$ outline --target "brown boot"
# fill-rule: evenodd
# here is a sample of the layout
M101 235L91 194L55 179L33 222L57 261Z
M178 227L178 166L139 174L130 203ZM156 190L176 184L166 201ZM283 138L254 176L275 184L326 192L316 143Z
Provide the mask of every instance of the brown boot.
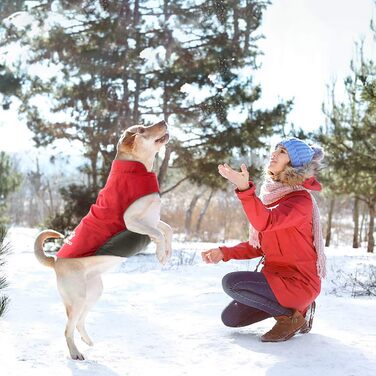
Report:
M290 316L278 316L274 318L278 321L277 322L272 329L268 332L261 336L261 342L277 342L286 341L299 331L306 323L306 321L302 314L298 311L294 311L294 313Z
M304 317L306 321L305 325L301 328L299 332L303 334L308 333L312 328L313 320L315 312L316 304L314 300L308 307L306 312L304 315Z

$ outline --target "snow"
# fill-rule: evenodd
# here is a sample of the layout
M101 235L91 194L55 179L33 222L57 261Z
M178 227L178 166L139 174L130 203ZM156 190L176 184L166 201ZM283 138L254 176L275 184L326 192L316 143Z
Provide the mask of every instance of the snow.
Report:
M347 292L332 294L338 283L338 273L367 265L376 265L376 255L367 254L364 248L355 250L347 246L327 249L329 275L323 286L323 291L317 300L317 306L313 329L309 334L299 335L284 343L262 343L258 338L274 324L273 318L248 327L236 329L223 326L220 319L221 311L230 300L220 287L223 274L236 270L253 270L258 260L233 261L216 265L207 265L200 261L200 252L217 245L206 243L186 243L174 240L174 257L167 266L161 268L153 254L148 253L125 260L119 267L103 275L104 293L87 318L87 328L95 346L89 347L76 336L76 344L86 357L85 361L71 361L64 339L65 312L56 288L54 271L38 263L33 254L33 242L38 229L12 228L8 237L13 249L6 265L7 278L10 285L6 293L12 300L6 316L0 320L0 353L1 375L28 375L120 376L127 375L244 375L293 376L297 375L354 376L376 376L376 299L367 297L354 298Z

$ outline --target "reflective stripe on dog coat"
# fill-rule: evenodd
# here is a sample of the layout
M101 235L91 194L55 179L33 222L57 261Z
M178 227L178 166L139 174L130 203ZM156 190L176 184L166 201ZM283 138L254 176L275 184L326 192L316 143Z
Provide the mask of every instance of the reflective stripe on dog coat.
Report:
M66 240L64 244L57 254L58 258L74 258L94 255L98 249L100 247L113 236L126 229L123 217L125 211L136 200L146 195L159 192L158 182L155 173L147 171L146 167L141 162L131 161L115 160L112 164L111 170L105 186L99 193L96 203L92 205L89 212Z

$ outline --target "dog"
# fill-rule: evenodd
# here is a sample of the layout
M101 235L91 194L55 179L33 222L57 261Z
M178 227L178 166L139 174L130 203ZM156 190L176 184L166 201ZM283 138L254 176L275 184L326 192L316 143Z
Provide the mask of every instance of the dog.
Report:
M156 153L169 141L169 136L166 123L162 121L150 126L135 125L129 128L123 132L117 144L117 151L106 186L99 193L96 204L92 206L89 213L83 219L71 236L66 241L55 257L45 255L43 248L44 242L50 238L63 238L63 235L53 230L46 230L39 233L34 243L34 252L37 259L40 263L55 270L58 290L65 306L67 317L65 336L71 358L75 360L85 360L83 355L76 346L74 340L74 330L77 329L83 341L90 346L94 345L85 328L85 319L90 309L101 296L103 289L101 274L122 262L122 258L114 255L95 255L95 249L118 232L125 228L136 233L148 235L156 244L156 256L163 265L171 255L172 231L170 226L160 220L161 200L158 192L158 185L155 174L151 172ZM132 183L120 179L137 179L139 170L141 171L140 178L150 182L143 189L137 181L128 207L122 213L122 206L115 201L110 201L115 197L125 195L121 188ZM110 214L113 218L101 220L102 210L105 205L110 205ZM103 235L101 239L96 239L96 230ZM106 199L106 189L110 189L109 193ZM129 175L122 172L130 170ZM70 253L71 246L75 252ZM110 183L115 180L116 185ZM142 192L138 192L138 185ZM80 248L85 248L81 253ZM155 179L155 185L151 179ZM117 207L113 209L111 204Z

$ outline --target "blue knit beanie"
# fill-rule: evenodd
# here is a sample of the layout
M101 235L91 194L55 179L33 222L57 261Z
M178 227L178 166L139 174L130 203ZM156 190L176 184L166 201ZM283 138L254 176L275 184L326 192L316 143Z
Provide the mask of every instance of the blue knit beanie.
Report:
M282 145L287 151L290 158L291 163L292 167L301 167L311 161L315 153L314 149L308 145L308 144L301 140L295 137L283 140L278 143L277 146Z

